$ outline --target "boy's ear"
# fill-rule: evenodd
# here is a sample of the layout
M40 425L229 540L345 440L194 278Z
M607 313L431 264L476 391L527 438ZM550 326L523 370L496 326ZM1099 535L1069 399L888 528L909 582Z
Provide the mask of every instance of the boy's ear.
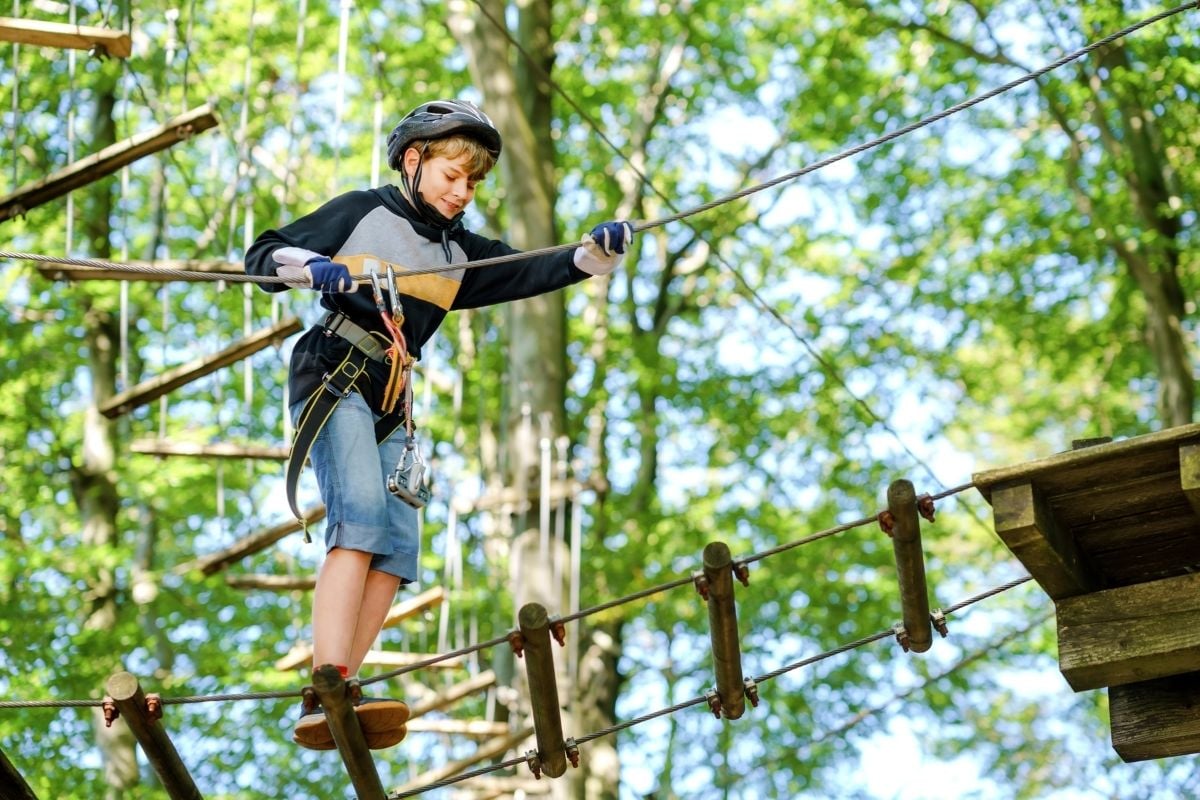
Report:
M403 165L407 174L411 177L414 173L418 164L420 163L421 155L420 151L413 147L409 147L405 152L403 161Z

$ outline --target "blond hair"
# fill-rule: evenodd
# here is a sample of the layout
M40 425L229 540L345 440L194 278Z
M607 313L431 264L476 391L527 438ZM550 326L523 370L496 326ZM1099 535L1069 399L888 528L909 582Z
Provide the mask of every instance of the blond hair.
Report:
M442 157L453 161L465 155L467 159L466 168L469 178L476 181L482 180L496 164L496 157L480 143L469 137L455 135L439 139L414 141L410 146L414 147L426 157Z

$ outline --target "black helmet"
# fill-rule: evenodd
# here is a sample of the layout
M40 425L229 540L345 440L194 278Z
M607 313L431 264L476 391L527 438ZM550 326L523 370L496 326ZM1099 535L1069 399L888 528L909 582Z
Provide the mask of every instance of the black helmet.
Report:
M476 140L495 157L499 157L501 150L501 136L491 121L481 110L469 102L450 99L424 103L407 114L390 134L387 140L387 154L389 167L402 172L403 155L413 141L439 139L454 135L461 135Z

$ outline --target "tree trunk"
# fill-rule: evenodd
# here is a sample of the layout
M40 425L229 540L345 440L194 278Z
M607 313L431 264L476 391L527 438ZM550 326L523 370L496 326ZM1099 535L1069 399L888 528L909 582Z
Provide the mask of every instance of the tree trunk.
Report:
M484 108L500 130L505 144L500 165L504 179L509 226L503 238L516 247L527 250L557 241L555 218L554 153L550 132L550 87L512 46L505 32L495 27L505 19L503 2L484 2L485 10L464 2L452 3L451 29L466 52L474 80L483 92ZM563 293L553 293L507 305L504 315L508 347L506 443L502 459L505 485L516 488L531 509L539 508L540 441L555 442L565 432L565 314ZM509 552L515 610L530 602L542 603L552 615L566 612L562 582L554 580L553 565L566 544L555 540L544 553L537 515L519 512L510 529L517 533ZM551 6L550 0L530 0L519 5L518 34L524 48L542 60L540 67L547 70L554 59L550 32ZM558 682L564 732L574 728L564 712L574 688L559 658ZM552 798L566 798L566 782L554 782Z
M116 424L99 413L98 408L115 394L119 335L118 320L104 306L103 301L87 293L84 298L84 322L92 391L91 402L85 413L82 449L72 466L72 491L81 519L84 545L102 549L116 546L118 539L117 517L120 505L115 472ZM98 708L93 717L97 745L103 757L107 800L122 799L137 786L139 775L133 734L121 720L106 728ZM83 226L89 252L100 259L111 256L109 221L113 210L112 183L104 180L88 189L84 201ZM85 629L114 633L118 614L116 577L112 568L98 565L90 578L87 591L88 604ZM98 76L91 148L95 151L115 143L115 78ZM114 670L120 667L119 657L114 660Z

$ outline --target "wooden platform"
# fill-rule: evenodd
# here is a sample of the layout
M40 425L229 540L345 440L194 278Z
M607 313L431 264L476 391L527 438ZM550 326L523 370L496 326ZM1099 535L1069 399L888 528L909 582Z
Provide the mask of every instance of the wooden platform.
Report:
M977 473L972 477L977 488L994 507L997 533L1053 599L1140 583L1200 571L1200 423L1059 454L1020 465Z
M1060 670L1075 691L1108 687L1113 747L1126 762L1200 753L1200 426L1195 423L1120 441L1094 445L1019 465L982 472L973 476L976 487L993 506L996 533L1056 604Z

